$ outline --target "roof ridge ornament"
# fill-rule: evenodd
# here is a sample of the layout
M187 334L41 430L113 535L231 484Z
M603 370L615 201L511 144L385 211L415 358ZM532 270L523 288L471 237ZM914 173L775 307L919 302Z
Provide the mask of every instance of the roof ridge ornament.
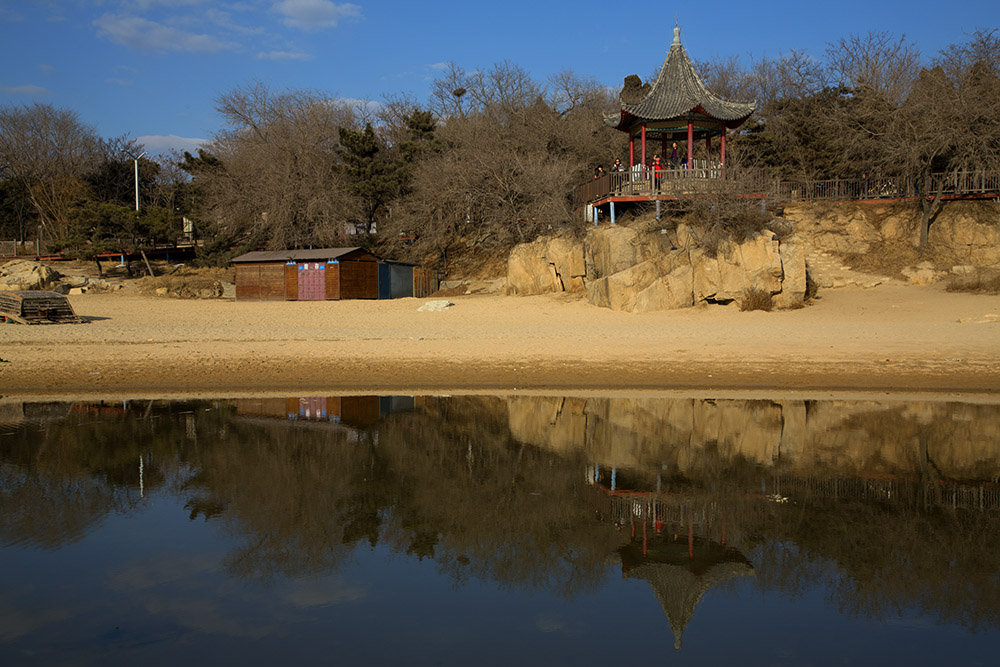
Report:
M676 46L681 46L680 35L680 30L679 23L675 23L675 26L673 30L673 41L671 47Z

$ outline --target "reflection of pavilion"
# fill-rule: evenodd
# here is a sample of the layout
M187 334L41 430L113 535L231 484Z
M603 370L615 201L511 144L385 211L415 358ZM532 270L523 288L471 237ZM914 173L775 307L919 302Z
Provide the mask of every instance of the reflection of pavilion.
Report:
M703 595L713 587L733 578L753 575L753 567L747 558L736 549L700 538L681 540L675 536L659 535L650 544L641 546L634 540L619 549L622 565L623 578L643 579L648 582L661 605L675 638L674 648L680 649L683 633Z
M648 582L661 605L675 638L675 648L680 648L683 632L704 594L713 587L733 578L753 575L752 563L737 549L726 545L726 522L719 505L711 496L663 493L659 476L656 491L622 490L613 481L611 489L600 483L599 468L595 466L588 470L588 480L599 492L600 512L620 530L629 527L629 542L618 550L622 565L623 578L643 579ZM718 542L704 535L716 531L718 535Z

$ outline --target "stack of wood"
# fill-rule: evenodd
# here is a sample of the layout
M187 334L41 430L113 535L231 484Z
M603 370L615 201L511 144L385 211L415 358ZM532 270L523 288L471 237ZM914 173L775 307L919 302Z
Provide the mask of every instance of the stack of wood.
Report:
M0 291L0 319L10 322L25 324L41 324L82 323L86 321L76 315L65 296L51 291L21 290L19 291Z

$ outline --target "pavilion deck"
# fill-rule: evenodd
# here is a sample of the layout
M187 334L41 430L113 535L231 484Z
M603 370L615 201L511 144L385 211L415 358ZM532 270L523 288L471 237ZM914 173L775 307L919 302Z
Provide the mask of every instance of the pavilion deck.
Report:
M698 167L692 169L669 169L658 172L648 169L637 169L621 172L612 172L579 186L575 194L576 205L598 207L611 203L669 200L725 195L767 199L774 202L873 200L906 199L941 194L945 199L994 197L1000 194L1000 172L980 170L932 174L933 189L922 194L919 187L906 179L874 178L785 181L769 178L765 170L743 170L718 166Z

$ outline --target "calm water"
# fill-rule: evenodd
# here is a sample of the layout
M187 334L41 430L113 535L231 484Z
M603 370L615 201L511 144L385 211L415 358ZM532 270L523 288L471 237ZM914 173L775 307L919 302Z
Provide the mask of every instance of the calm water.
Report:
M655 664L997 664L1000 637L1000 405L935 402L522 397L348 397L119 403L24 403L0 399L0 664L257 664L296 663L452 665L618 664L636 659Z

